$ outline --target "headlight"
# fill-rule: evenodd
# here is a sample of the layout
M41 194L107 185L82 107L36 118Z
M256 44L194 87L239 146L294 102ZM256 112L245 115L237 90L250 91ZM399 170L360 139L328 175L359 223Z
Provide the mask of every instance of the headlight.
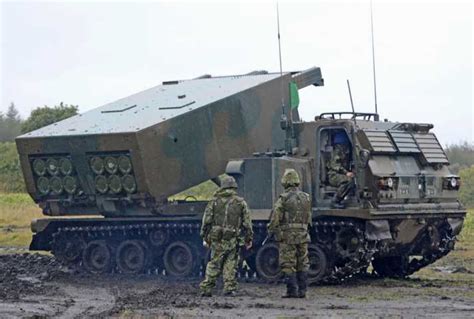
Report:
M67 158L62 158L59 162L59 168L62 174L65 175L69 175L71 174L73 170L73 166L71 161Z
M60 177L54 176L56 177L51 178L50 183L51 192L55 195L60 195L63 189L62 181Z
M39 177L37 181L37 188L39 192L43 195L47 195L48 194L50 189L49 180L45 177Z
M38 176L43 176L46 172L46 164L44 160L40 159L35 159L33 162L33 169L34 173Z
M127 174L131 172L132 168L132 165L130 160L127 156L123 156L123 155L119 157L118 163L119 169L123 174Z
M453 177L452 179L451 177L450 184L452 188L456 188L457 186L457 182L456 178Z
M131 175L124 175L122 178L122 183L123 187L127 193L132 193L136 191L136 183L134 177Z
M57 160L53 158L51 158L46 161L47 170L49 173L49 174L53 175L53 176L58 174L59 169L59 165Z
M91 168L94 173L98 175L102 174L104 170L104 162L102 159L102 158L95 156L96 157L92 157L90 162Z
M77 189L77 185L76 178L72 176L65 176L63 180L63 186L66 192L70 194L74 194L75 193Z
M444 177L443 187L444 189L451 190L459 190L459 189L461 185L461 181L459 177L457 176L450 176L445 178Z
M398 181L396 177L387 177L383 178L380 178L378 181L378 187L382 190L392 190L396 188L397 184Z
M121 192L122 190L122 186L120 177L116 175L110 175L108 179L108 184L111 191L116 194Z
M388 178L386 182L386 183L389 188L393 188L394 184L393 180L392 178Z
M108 184L107 179L106 177L102 175L98 175L95 179L95 186L97 191L103 194L104 194L107 192L108 188Z

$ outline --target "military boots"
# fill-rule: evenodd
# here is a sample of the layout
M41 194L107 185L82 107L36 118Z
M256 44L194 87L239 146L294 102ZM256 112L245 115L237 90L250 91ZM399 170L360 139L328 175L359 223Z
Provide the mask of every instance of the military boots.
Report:
M304 298L306 297L307 283L307 272L297 272L296 274L298 289L298 297L300 298Z
M345 207L345 206L342 202L343 199L339 198L337 194L335 194L331 201L331 208L340 209L344 209Z
M290 274L287 274L285 278L285 279L287 290L286 294L281 297L283 298L298 298L297 287L297 285L296 274L294 273Z

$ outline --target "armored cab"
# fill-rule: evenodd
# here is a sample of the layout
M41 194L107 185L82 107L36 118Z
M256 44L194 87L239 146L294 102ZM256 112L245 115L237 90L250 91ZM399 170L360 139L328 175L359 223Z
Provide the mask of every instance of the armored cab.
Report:
M454 247L455 236L460 232L466 211L457 198L460 182L459 176L452 175L448 169L449 161L437 138L431 131L433 124L380 122L378 114L344 112L322 113L312 122L293 123L289 127L296 143L289 153L279 154L258 154L252 158L231 161L227 167L227 173L235 176L243 196L248 199L250 207L258 209L262 218L268 218L272 205L282 190L277 178L288 167L296 168L302 178L301 188L312 195L314 222L310 252L317 261L310 271L311 280L317 281L323 278L342 278L364 270L371 262L375 270L380 276L402 277L410 274L444 256ZM355 174L353 191L344 199L345 209L335 209L331 204L337 188L330 185L328 178L328 165L335 148L335 136L347 136L348 162L347 169ZM267 245L256 255L256 264L263 264L277 253L276 246ZM269 278L278 274L277 264L267 265L265 272Z
M309 274L311 282L340 281L366 270L371 263L378 275L394 277L406 276L440 258L453 249L456 235L460 233L466 211L458 201L459 177L449 173L449 162L430 124L381 122L378 114L343 112L323 113L310 122L300 121L298 114L298 90L311 85L322 86L324 82L319 67L300 72L282 73L253 72L246 75L219 77L204 76L194 80L172 81L55 124L19 137L17 144L28 191L47 215L70 215L68 219L53 217L32 222L33 238L30 249L51 251L61 261L83 267L94 273L117 271L124 273L156 272L179 277L194 276L202 273L207 254L198 233L206 201L167 201L169 196L210 179L218 182L218 176L225 173L235 177L239 187L238 191L248 202L252 215L255 238L252 250L243 252L242 275L272 281L279 279L277 244L267 237L266 226L274 203L283 190L279 180L286 168L295 168L300 176L302 189L312 196L313 220L309 249L311 268ZM335 136L345 136L348 160L346 169L355 173L354 186L344 199L342 208L330 204L337 189L328 181L328 165L335 148ZM102 216L76 217L72 215L95 215Z

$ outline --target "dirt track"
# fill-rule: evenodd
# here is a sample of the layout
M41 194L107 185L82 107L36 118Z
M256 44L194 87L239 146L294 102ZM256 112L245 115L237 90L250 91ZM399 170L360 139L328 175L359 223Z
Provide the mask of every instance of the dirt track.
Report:
M205 317L209 318L230 317L261 318L266 317L351 317L405 317L474 318L474 289L472 280L422 280L418 279L396 280L385 280L370 278L353 280L342 285L311 287L307 299L281 299L280 296L284 289L282 285L267 285L252 283L241 283L238 296L233 298L217 295L210 298L201 298L198 294L198 281L174 282L155 275L128 278L121 275L111 275L104 277L85 275L72 271L57 264L52 257L34 254L10 254L0 256L0 317L6 318L28 317L32 318L53 317L78 318L87 317L144 317L174 318ZM474 274L463 274L468 277Z

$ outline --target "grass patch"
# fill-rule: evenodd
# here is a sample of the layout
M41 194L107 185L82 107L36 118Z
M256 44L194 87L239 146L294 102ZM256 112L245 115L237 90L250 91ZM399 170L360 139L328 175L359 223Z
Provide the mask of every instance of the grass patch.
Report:
M25 193L0 193L0 205L4 205L6 204L10 205L19 204L30 204L34 205L34 203L29 194Z
M41 210L31 199L28 194L0 194L0 247L28 247L31 241L32 235L30 228L30 222L34 219L43 217Z
M467 282L474 286L474 275L466 272L450 273L438 271L436 267L453 267L464 268L471 272L474 272L474 209L469 209L464 222L462 231L458 236L458 241L456 244L455 249L446 256L442 258L429 267L424 268L417 272L414 277L422 279L432 279L444 281L448 286L454 286L458 283L465 283Z
M216 184L209 180L200 184L188 189L169 198L171 200L210 200L215 192L219 188Z
M32 238L32 233L30 228L19 228L15 229L3 228L0 231L0 247L10 247L27 248L31 242Z
M474 246L474 209L469 209L465 219L464 222L463 228L459 237L460 241L461 242L467 245L473 245L470 247Z
M463 228L461 232L458 236L458 241L456 244L455 250L451 253L453 258L465 261L467 265L462 265L474 272L474 209L469 209L464 222Z
M0 227L10 227L23 228L28 227L33 219L42 217L41 209L30 199L28 195L16 194L0 194Z

